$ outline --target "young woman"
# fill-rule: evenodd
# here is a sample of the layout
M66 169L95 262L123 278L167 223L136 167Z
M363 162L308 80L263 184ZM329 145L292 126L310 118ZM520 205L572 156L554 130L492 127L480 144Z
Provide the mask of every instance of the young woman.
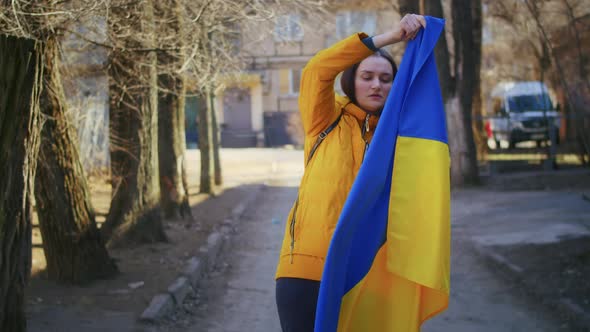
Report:
M330 241L341 211L374 133L381 112L398 69L392 59L381 47L413 39L426 22L423 16L411 14L405 16L388 32L370 38L363 33L353 35L320 52L311 59L303 70L300 89L299 106L306 137L304 150L306 167L299 190L298 197L289 215L276 274L276 298L280 321L283 331L313 331L318 294L322 272ZM333 88L335 79L342 72L341 85L346 97L336 95Z

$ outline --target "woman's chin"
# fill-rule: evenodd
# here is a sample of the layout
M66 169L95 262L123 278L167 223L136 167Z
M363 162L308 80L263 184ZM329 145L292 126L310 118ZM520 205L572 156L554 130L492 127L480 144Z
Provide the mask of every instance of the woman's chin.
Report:
M382 103L365 103L364 105L362 104L358 105L366 112L372 114L376 114L380 113L384 106Z
M383 108L383 105L380 105L378 106L369 107L365 110L369 113L374 114L380 113Z

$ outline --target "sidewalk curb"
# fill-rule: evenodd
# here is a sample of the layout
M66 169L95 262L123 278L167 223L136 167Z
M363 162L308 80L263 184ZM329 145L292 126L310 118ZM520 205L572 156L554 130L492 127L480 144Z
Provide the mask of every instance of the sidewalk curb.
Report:
M529 281L525 270L512 262L504 256L498 253L490 247L480 244L475 241L470 240L476 254L483 258L487 264L495 268L495 272L500 274L505 278L511 279L524 286L525 292L535 298L542 301L545 304L558 311L560 315L567 317L571 323L582 331L590 331L590 313L586 312L572 300L566 297L552 298L543 297L537 285Z
M180 274L168 288L166 293L161 293L154 296L146 309L140 315L139 320L143 322L153 323L157 322L173 311L182 304L184 300L189 294L193 294L198 288L202 278L214 268L222 248L229 237L232 228L231 225L241 218L244 214L247 208L260 194L264 185L257 185L253 192L232 209L229 216L218 225L217 229L210 233L205 244L200 247L198 251L198 256L194 256L188 259L185 269Z

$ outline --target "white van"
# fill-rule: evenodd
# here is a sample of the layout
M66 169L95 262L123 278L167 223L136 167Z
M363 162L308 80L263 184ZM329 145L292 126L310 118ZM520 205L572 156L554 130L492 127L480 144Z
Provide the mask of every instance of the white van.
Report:
M555 142L558 143L560 122L558 107L554 106L546 86L543 82L535 81L521 81L517 82L506 82L498 84L492 91L488 106L492 116L489 120L487 129L489 138L496 142L496 147L500 147L500 141L507 141L510 148L514 147L516 143L524 141L536 141L538 146L541 142L550 140L550 135L554 134Z

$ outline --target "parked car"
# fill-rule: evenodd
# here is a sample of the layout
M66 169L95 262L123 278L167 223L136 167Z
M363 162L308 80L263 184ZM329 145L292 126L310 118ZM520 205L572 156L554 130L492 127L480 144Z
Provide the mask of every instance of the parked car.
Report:
M535 141L539 146L541 142L550 140L552 135L555 143L559 144L559 131L560 125L559 106L554 106L546 86L543 82L535 81L520 81L516 82L506 82L498 84L492 91L488 106L491 110L492 116L486 125L488 136L496 142L496 147L500 147L500 140L507 141L510 148L514 147L516 143L524 141Z

